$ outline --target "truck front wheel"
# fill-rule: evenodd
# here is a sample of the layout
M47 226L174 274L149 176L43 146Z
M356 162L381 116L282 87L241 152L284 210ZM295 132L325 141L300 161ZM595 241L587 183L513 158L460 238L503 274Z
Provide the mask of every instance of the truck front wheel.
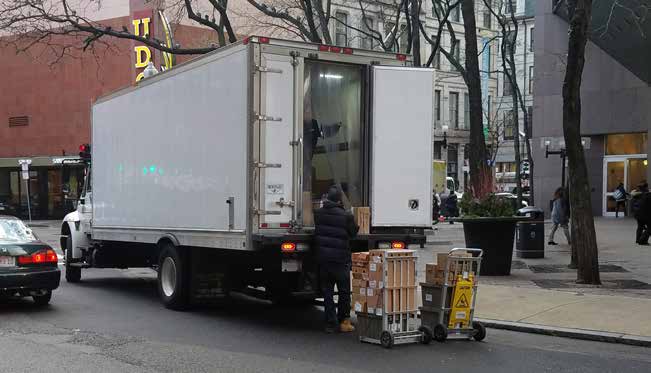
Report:
M167 243L163 245L159 260L158 275L158 289L161 300L165 307L175 310L182 310L186 308L188 304L188 287L187 260L184 260L182 253L172 244Z
M67 282L72 283L76 283L80 282L81 278L81 267L76 267L71 265L73 260L73 253L72 236L70 235L66 236L65 258L65 277Z

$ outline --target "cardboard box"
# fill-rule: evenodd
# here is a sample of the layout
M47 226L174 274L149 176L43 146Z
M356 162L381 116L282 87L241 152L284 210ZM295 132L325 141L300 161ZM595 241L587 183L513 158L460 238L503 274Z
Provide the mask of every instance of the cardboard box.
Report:
M357 252L351 254L352 261L363 262L368 262L369 260L369 252Z
M366 313L367 311L367 303L366 296L362 297L358 295L353 295L351 303L351 307L353 311Z
M355 266L351 268L353 273L357 273L368 274L369 272L369 268L367 267L359 267Z
M369 277L369 281L383 282L384 278L383 277L383 263L379 263L371 261L369 264L368 271Z
M365 287L353 287L352 290L352 294L353 296L366 297L367 291Z
M368 287L371 288L376 289L380 289L384 288L384 282L382 281L375 280L372 280L368 281Z
M355 279L363 280L368 281L369 279L368 273L360 273L352 271L352 278Z
M370 234L370 207L354 207L353 212L355 222L359 227L358 234Z
M352 287L355 288L364 288L369 287L369 281L364 279L357 279L353 278L351 281Z
M384 310L383 303L383 294L382 290L378 290L380 291L375 291L371 293L373 295L367 295L367 303L368 313L374 314L380 316L382 315Z

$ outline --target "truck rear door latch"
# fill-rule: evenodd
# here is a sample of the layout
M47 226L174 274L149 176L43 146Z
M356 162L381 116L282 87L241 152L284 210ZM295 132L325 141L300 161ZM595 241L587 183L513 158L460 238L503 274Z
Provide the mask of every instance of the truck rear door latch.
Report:
M283 198L280 198L280 200L276 201L276 204L280 206L281 207L293 207L295 206L295 202L293 201L287 201Z
M260 215L281 215L281 211L269 210L263 210L255 209L254 212L255 214Z
M254 167L259 168L281 168L282 166L281 164L275 163L268 163L256 162L255 164L254 162Z
M269 116L261 114L255 114L255 118L259 121L264 121L281 122L282 120L282 118L281 117L277 117Z
M263 72L268 73L278 73L282 74L283 72L281 69L269 68L265 66L261 65L256 65L255 67L255 71Z

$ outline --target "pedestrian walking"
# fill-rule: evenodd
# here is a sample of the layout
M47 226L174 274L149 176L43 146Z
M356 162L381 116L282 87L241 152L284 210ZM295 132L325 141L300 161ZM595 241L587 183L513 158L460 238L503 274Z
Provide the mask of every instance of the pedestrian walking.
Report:
M315 224L315 238L319 268L319 274L324 300L326 332L331 333L338 329L342 332L353 332L354 328L350 321L351 285L350 281L351 259L350 240L356 236L359 228L354 221L353 215L344 210L342 202L342 192L336 185L329 189L326 199L323 203L323 207L318 209L314 212ZM333 297L335 284L338 292L338 301L336 310Z
M636 237L636 243L640 245L649 245L649 224L651 221L651 194L649 191L647 182L643 181L638 186L631 194L631 210L637 222Z
M627 215L626 202L629 195L626 191L623 183L620 182L613 194L613 198L615 199L616 205L616 218L618 218L619 210L621 206L625 217Z
M447 216L450 217L457 217L459 216L458 205L458 199L454 190L452 190L446 200L446 208ZM454 224L454 222L450 220L450 224Z
M548 245L558 245L554 240L555 233L559 226L562 228L569 246L571 243L569 229L568 222L569 224L569 206L565 194L564 189L561 187L555 190L552 211L552 218L553 226L549 238Z

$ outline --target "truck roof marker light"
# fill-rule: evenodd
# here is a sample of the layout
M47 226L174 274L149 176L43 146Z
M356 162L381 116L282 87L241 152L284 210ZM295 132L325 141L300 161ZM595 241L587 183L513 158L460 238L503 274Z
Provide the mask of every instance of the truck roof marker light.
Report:
M400 61L406 61L407 59L407 55L403 54L396 54L396 59Z
M319 45L318 50L322 52L326 52L330 49L328 45Z
M288 223L280 223L279 227L280 226L282 228L290 228L290 224Z
M261 223L260 226L260 228L268 228L268 224L266 223Z
M335 53L341 53L341 48L336 46L330 46L330 52Z
M345 54L352 55L353 53L353 49L351 48L343 48L343 54Z
M265 44L269 44L270 40L270 38L268 37L259 37L258 42L259 40L259 43Z
M405 243L403 242L395 241L391 243L391 248L394 249L405 249L406 247Z
M284 252L294 252L296 249L296 245L295 243L291 243L287 242L281 244L281 251Z
M250 40L250 36L248 36L244 38L243 41L243 45L245 45L249 44Z

